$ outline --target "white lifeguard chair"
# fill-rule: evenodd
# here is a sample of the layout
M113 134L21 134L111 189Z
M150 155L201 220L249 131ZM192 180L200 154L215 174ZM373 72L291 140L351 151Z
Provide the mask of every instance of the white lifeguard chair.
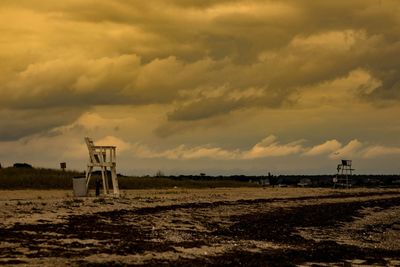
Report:
M103 185L104 194L108 195L110 190L108 182L107 169L108 167L111 172L111 176L113 193L116 197L120 195L117 176L116 169L116 146L96 146L91 138L85 136L85 141L87 145L89 153L89 158L90 160L87 165L86 178L86 188L88 189L89 184L92 173L94 167L100 167Z
M336 177L333 178L334 188L340 187L349 189L352 185L352 180L351 180L353 172L355 169L352 168L352 160L341 160L341 164L338 164L337 169L337 173Z

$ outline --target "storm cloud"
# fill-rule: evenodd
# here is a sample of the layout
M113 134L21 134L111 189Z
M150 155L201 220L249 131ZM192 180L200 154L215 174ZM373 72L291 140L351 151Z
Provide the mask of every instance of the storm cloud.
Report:
M113 128L100 125L99 138L113 135L119 129L118 135L132 143L137 139L152 145L158 145L167 151L185 143L185 148L213 144L199 153L227 156L224 145L234 150L247 148L264 137L275 133L287 141L289 154L314 156L342 149L343 153L354 148L343 146L338 140L352 141L358 138L370 143L367 155L396 154L399 141L394 137L400 133L399 119L392 115L397 112L400 99L400 4L397 0L303 1L290 0L212 1L152 1L92 0L57 2L46 0L5 0L0 3L0 141L13 141L39 134L64 134L59 130L78 121L94 110L111 121L131 116L138 133L128 124L113 124ZM243 159L259 153L264 154L275 153L270 145L266 151L263 147L253 147ZM309 139L313 147L305 151L302 145L289 141ZM83 127L78 135L92 133Z

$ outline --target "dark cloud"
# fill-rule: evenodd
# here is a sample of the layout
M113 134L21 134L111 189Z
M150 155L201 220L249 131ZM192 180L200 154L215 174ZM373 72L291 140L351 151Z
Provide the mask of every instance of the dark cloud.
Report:
M78 118L82 111L81 109L73 109L51 108L53 109L34 110L30 109L20 110L14 110L4 109L0 110L0 141L9 141L16 140L22 137L37 133L44 132L59 126L71 123Z
M356 96L360 99L376 105L397 103L400 99L400 62L397 58L400 53L400 5L397 0L307 1L288 0L280 1L151 1L96 1L92 0L63 2L26 0L16 1L5 0L1 4L2 36L0 40L0 69L5 75L0 78L0 102L2 106L17 113L26 110L49 110L65 106L78 112L97 105L140 105L159 104L172 106L167 116L168 121L198 121L249 108L280 108L296 105L295 99L307 88L346 77L354 70L362 69L379 82L379 86L361 85ZM25 116L15 116L14 126L2 131L4 138L14 138L56 125L56 120L51 118L41 126L22 127L26 121ZM228 88L220 94L210 94L219 91L221 87ZM23 130L14 134L11 128ZM4 111L0 119L7 119ZM257 91L256 95L249 94L253 90Z
M207 118L209 117L227 113L228 112L241 107L244 106L243 101L232 101L226 100L222 97L218 97L220 98L215 98L201 101L197 101L188 105L179 108L175 110L167 116L169 120L197 120Z

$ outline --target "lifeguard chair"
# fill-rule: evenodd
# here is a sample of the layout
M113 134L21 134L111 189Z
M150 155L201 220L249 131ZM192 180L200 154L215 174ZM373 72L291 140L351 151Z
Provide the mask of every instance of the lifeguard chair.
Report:
M352 174L355 169L352 168L352 161L350 160L341 160L341 164L338 164L337 169L337 175L333 179L334 184L334 188L340 187L349 189L352 185L352 182L351 178Z
M88 189L89 184L92 173L94 167L100 167L103 185L104 194L108 195L110 190L109 186L108 181L107 169L110 168L111 175L113 194L118 197L120 193L118 183L116 169L116 146L96 146L91 138L85 136L85 141L87 145L89 153L89 158L90 160L87 165L86 178L86 188Z

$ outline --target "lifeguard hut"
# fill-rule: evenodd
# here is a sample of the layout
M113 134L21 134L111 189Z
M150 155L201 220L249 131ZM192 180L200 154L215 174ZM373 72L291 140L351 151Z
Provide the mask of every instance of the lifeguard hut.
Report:
M116 169L116 146L96 146L91 138L85 136L85 141L87 145L89 153L89 161L87 165L86 178L86 188L88 189L89 184L92 173L94 167L99 167L101 170L102 181L103 187L103 191L105 195L110 195L110 190L108 180L108 169L110 169L112 185L113 193L116 197L120 195Z
M355 169L352 168L352 160L341 160L341 164L338 164L337 169L337 173L335 177L333 178L334 188L349 188L352 186L352 182L351 178L352 174Z

